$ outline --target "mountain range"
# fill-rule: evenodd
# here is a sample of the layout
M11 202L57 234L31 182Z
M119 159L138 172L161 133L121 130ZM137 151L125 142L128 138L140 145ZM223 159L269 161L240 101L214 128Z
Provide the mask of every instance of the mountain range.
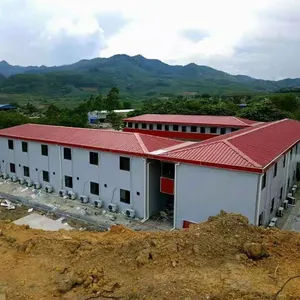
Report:
M5 61L0 61L0 94L25 94L42 95L51 97L68 96L82 96L93 93L104 93L114 86L119 88L122 95L136 97L147 97L159 95L190 93L230 94L253 93L263 93L274 92L280 89L296 88L300 87L300 78L275 81L257 79L242 75L233 75L205 66L201 66L193 63L183 66L167 64L155 59L147 59L141 55L131 56L121 54L107 58L96 58L89 60L82 60L74 64L50 67L42 66L32 66L24 67L11 65Z

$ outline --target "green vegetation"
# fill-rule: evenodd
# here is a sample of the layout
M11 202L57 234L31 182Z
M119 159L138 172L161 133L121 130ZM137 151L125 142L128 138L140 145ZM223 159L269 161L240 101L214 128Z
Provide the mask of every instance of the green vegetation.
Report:
M288 79L277 81L256 80L250 77L241 75L235 76L214 69L206 66L199 66L195 64L191 64L184 66L174 66L168 65L158 60L147 59L139 55L132 57L125 55L116 55L110 58L98 58L90 60L83 60L71 65L56 67L26 67L12 66L5 62L0 62L0 74L5 75L0 77L0 102L4 103L1 96L11 100L7 102L15 101L20 102L17 98L21 95L34 104L67 103L67 107L74 107L82 100L90 95L107 94L114 85L120 89L123 101L127 103L135 99L147 99L151 97L171 97L178 95L210 94L215 96L228 95L249 95L275 92L280 89L284 93L300 86L300 79Z

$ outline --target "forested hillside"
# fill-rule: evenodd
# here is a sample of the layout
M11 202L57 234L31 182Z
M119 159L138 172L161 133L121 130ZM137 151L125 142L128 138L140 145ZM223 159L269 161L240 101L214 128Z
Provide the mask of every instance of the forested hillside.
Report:
M75 64L56 67L28 67L12 66L4 61L0 62L0 94L28 94L54 97L69 96L85 96L92 93L106 93L114 86L118 86L123 96L140 97L148 97L189 93L209 93L213 95L259 93L266 93L288 88L296 88L300 86L300 79L287 79L279 81L270 81L260 80L241 75L236 76L205 66L199 66L195 64L189 64L185 66L172 66L155 59L147 59L140 55L131 57L126 55L116 55L110 58L97 58L90 60L82 60Z

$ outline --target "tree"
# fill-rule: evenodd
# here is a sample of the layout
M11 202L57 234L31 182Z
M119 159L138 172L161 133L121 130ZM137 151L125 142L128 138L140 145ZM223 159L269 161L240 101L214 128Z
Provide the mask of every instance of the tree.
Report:
M55 117L60 114L61 110L55 105L54 104L50 104L45 112L45 116L49 118Z
M278 109L289 112L293 112L297 111L300 107L300 102L297 96L291 93L287 93L289 94L280 94L269 97L272 102Z
M38 110L35 106L30 103L27 103L27 104L24 109L24 110L26 113L31 115L32 114L38 111Z
M121 108L120 107L119 96L119 92L118 88L114 87L109 91L109 92L105 100L104 101L104 108L109 111L113 111L113 110Z
M131 102L127 101L124 101L123 104L123 109L131 109L132 107Z
M12 112L6 112L2 111L4 112L0 112L0 129L2 129L14 126L21 125L26 123L30 123L30 119L27 117L18 113Z
M118 114L113 111L109 113L107 117L108 122L111 123L112 128L116 130L121 130L123 126L122 116Z

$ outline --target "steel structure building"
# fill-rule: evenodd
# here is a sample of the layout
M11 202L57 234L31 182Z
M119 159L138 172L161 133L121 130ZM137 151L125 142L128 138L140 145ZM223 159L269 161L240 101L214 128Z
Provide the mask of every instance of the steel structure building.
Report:
M9 178L13 181L29 182L58 193L67 193L83 202L100 203L107 209L121 211L146 220L167 207L173 214L173 227L180 228L191 222L201 222L222 210L240 213L248 217L251 223L266 226L283 203L297 179L297 167L299 173L300 153L300 121L285 119L276 122L262 123L200 142L187 142L138 133L99 130L28 124L0 130L0 164L2 177Z

